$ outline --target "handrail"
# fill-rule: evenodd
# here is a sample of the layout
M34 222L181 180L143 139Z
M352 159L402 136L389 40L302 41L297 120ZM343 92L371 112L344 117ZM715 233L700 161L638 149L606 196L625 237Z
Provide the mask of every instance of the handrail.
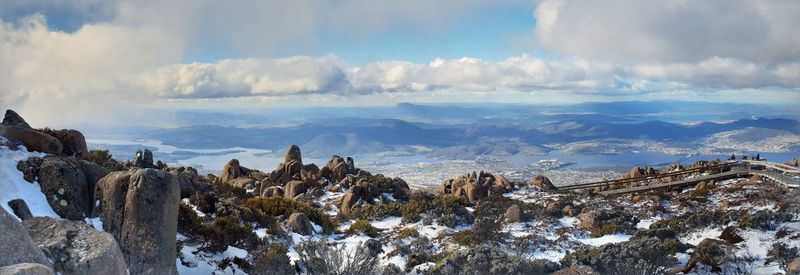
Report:
M727 163L722 163L715 165L703 167L698 167L669 173L624 179L608 180L563 186L556 186L557 190L575 190L608 186L614 185L645 182L645 185L609 190L600 192L604 194L618 194L636 192L682 185L707 180L723 178L727 178L733 176L739 177L753 175L758 175L781 184L790 188L796 188L800 187L800 177L793 177L786 174L796 174L793 170L798 169L793 167L780 164L757 161L743 161L745 162ZM653 184L648 182L652 180L683 175L710 170L719 168L723 168L718 172L711 174L687 179L673 180L665 183Z

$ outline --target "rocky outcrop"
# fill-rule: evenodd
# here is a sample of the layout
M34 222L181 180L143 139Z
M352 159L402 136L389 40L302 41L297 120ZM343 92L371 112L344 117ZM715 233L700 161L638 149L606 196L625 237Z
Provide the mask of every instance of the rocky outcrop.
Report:
M795 158L788 161L784 164L791 166L798 167L800 167L800 158Z
M61 154L69 156L81 156L88 152L84 135L80 131L69 129L55 130L47 128L41 129L34 129L20 116L15 112L11 110L7 110L0 126L0 136L21 142L30 151L35 151L53 154Z
M87 153L88 151L84 135L80 132L76 130L68 129L56 130L45 128L38 131L51 136L57 139L63 146L62 153L69 156L81 156Z
M302 160L300 148L296 145L289 145L285 153L284 158L284 163L289 163L293 161L294 161L302 165Z
M513 185L504 177L499 175L497 176L482 171L479 173L474 172L470 174L465 174L456 178L446 180L442 185L440 192L444 194L448 194L465 197L471 202L474 202L492 194L500 194L509 192L513 189Z
M371 202L374 199L377 192L372 184L364 181L351 187L344 195L341 200L339 209L341 214L345 216L345 217L349 217L353 209L365 203Z
M23 263L37 263L52 267L52 263L47 258L45 254L37 246L33 241L24 226L15 218L10 214L6 212L5 208L0 207L0 246L2 253L0 253L0 266L5 266Z
M204 181L203 177L199 176L197 170L191 167L178 167L176 168L169 168L166 170L175 177L178 182L180 186L181 194L181 198L189 198L197 192L210 190L209 184Z
M356 168L353 160L350 156L345 159L337 155L333 155L326 165L320 169L319 176L328 179L335 182L339 182L345 179L349 175L358 175L362 170Z
M294 198L297 196L306 192L306 187L304 182L300 180L295 180L290 182L289 182L285 185L283 190L284 194L284 197L290 199Z
M15 199L8 202L9 208L10 206L12 210L15 215L23 221L29 219L33 217L27 204L24 200L20 199Z
M309 235L313 233L313 228L311 223L308 217L303 213L294 213L289 216L287 221L287 225L295 232L302 235Z
M74 159L62 158L46 158L39 170L38 176L42 191L46 196L50 205L56 213L63 218L75 220L81 220L90 214L93 204L93 195L94 186L90 186L86 176L80 168L80 166Z
M623 179L628 179L637 178L641 177L645 175L645 169L641 167L633 167L629 172L623 175Z
M220 176L220 183L224 184L228 182L241 176L242 174L240 164L237 159L233 159L228 162L225 165Z
M531 179L531 186L535 187L539 190L544 191L553 191L557 190L557 189L547 177L543 175L538 175Z
M41 264L33 263L21 263L12 265L0 267L0 274L7 275L48 275L55 274L51 268L47 266Z
M282 188L278 186L271 186L269 187L264 189L264 190L261 194L261 196L266 197L283 197L284 193L283 188Z
M49 217L36 217L23 222L33 240L45 253L52 260L55 271L64 274L126 274L128 270L122 253L115 239L108 233L98 231L82 222L56 219Z
M144 168L158 168L154 162L153 153L148 148L143 150L137 150L137 151L134 157L128 164L133 167Z
M100 178L109 173L106 169L95 164L75 157L55 156L48 156L44 158L31 158L18 164L17 168L21 170L25 176L26 180L38 179L42 191L45 195L49 204L57 214L63 218L74 220L80 220L91 215L94 204L94 194L96 185Z
M639 220L634 216L627 212L619 209L612 210L604 210L588 211L577 216L580 222L577 228L588 230L598 229L607 224L615 227L617 232L622 232L634 229Z
M111 173L102 179L98 185L98 194L101 199L100 214L105 230L113 235L119 244L131 273L136 274L177 274L175 263L178 206L180 198L180 189L179 184L173 175L164 171L152 169L139 169L128 171Z
M7 110L1 125L0 126L0 135L6 138L20 141L30 151L35 151L53 154L61 154L63 149L62 143L54 137L33 129L30 125L15 112L11 110Z

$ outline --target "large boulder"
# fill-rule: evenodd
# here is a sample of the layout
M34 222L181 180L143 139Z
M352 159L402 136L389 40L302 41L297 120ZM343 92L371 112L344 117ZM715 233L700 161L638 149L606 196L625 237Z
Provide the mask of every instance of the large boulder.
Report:
M542 191L553 191L558 189L552 183L549 178L543 175L538 175L531 179L531 185Z
M729 260L730 254L731 253L730 248L724 241L706 238L699 243L692 253L692 255L688 262L686 271L689 271L699 263L712 267L712 272L720 272L721 270L720 266Z
M305 193L306 189L305 183L302 181L298 180L294 180L289 182L285 185L283 190L284 192L284 197L289 199L293 199L294 198L298 195Z
M113 236L108 233L98 231L82 222L56 219L49 217L36 217L23 222L32 239L54 263L54 271L64 274L126 274L128 270L122 252Z
M70 129L54 130L47 128L39 130L43 133L51 136L57 139L63 145L62 153L69 156L79 156L83 155L88 152L88 151L84 135L79 131Z
M284 159L284 163L288 163L293 160L302 165L302 160L300 148L296 145L289 145L285 153Z
M287 225L295 232L302 235L309 235L313 233L313 228L311 223L308 217L303 213L294 213L289 216L287 221Z
M444 182L441 187L440 192L444 194L449 194L457 196L462 196L473 202L481 199L489 195L499 195L510 191L513 189L513 185L504 177L500 175L496 175L486 172L480 171L480 173L476 172L468 173L455 178L449 179Z
M786 270L788 274L800 274L800 257L796 257L787 264L787 270Z
M800 158L795 158L790 160L785 163L787 165L796 167L800 167Z
M55 274L51 268L47 266L41 264L35 263L21 263L12 265L0 267L0 274L7 275L46 275Z
M579 223L578 228L588 230L598 229L607 224L614 225L617 232L622 232L632 230L634 230L639 221L639 219L628 212L620 209L615 209L611 210L605 210L589 211L578 215Z
M31 128L31 127L19 114L12 110L6 110L4 117L1 124L0 125L5 126L18 126L22 127Z
M63 149L62 143L54 137L31 128L21 117L11 110L7 110L2 125L0 125L0 136L20 141L30 151L35 151L53 154L61 154Z
M14 217L10 214L2 207L0 207L0 253L0 266L5 266L23 263L37 263L52 267L52 264L43 252L33 241L24 226Z
M263 192L262 191L261 196L266 197L283 197L284 193L282 188L278 186L272 186L265 188Z
M517 204L512 204L506 211L504 215L505 221L505 222L510 223L516 223L522 221L522 212L520 208Z
M114 172L103 178L98 185L98 193L101 198L101 211L100 215L106 231L111 233L117 240L124 255L130 272L134 274L177 274L175 263L178 207L180 199L180 188L179 184L173 175L164 171L153 169L139 169L121 172Z
M90 215L94 204L94 191L96 182L90 182L81 168L80 164L75 158L69 157L46 157L38 171L38 177L42 192L45 194L49 204L57 214L63 218L73 220L81 220Z
M231 180L238 178L241 174L240 164L238 160L237 159L233 159L226 163L220 176L220 183L224 184Z
M623 179L629 179L638 178L643 176L646 174L646 170L644 168L640 167L633 167L627 174L623 175Z
M350 216L352 210L356 207L366 202L368 196L367 195L368 191L366 187L358 185L355 185L347 191L343 196L340 203L340 213L346 217Z

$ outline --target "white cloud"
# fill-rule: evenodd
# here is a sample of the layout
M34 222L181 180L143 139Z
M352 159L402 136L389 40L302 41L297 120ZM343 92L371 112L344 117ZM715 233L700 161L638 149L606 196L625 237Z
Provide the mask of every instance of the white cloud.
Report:
M599 100L604 96L690 97L719 90L739 90L754 94L771 89L770 95L788 98L800 85L800 1L649 1L540 1L536 10L537 23L535 31L538 44L559 56L545 59L527 55L513 56L496 62L477 58L437 59L422 63L399 60L387 60L354 65L333 55L320 57L298 56L274 59L274 52L288 48L301 52L319 47L321 31L358 37L400 26L422 32L442 31L495 1L422 1L402 2L368 1L247 1L221 2L212 0L140 1L53 1L33 2L14 0L0 4L0 101L3 105L18 109L34 124L50 124L54 121L114 121L147 115L134 112L149 104L181 102L282 104L292 98L328 104L332 101L377 103L383 99L410 101L420 97L430 102L473 100L511 100L533 95L553 101ZM216 61L181 64L187 57L209 49L233 52L242 55ZM60 13L73 19L78 28L66 32L51 28L45 17ZM17 15L31 10L43 12L27 17Z
M689 0L666 0L644 1L633 0L611 1L580 0L576 1L545 0L540 2L535 12L537 20L536 34L541 45L546 49L566 55L574 55L595 60L611 61L616 63L685 62L699 62L716 57L729 58L758 63L779 63L800 58L800 15L800 2L792 0L760 1L738 0L693 1Z

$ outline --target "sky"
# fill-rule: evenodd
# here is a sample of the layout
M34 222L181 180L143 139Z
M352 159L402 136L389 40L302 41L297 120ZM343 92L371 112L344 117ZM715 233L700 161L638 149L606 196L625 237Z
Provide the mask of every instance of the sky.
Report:
M365 1L359 0L266 1L250 0L160 0L1 0L0 5L0 106L17 110L33 123L83 122L110 123L146 120L150 109L207 108L224 109L286 107L391 105L401 102L434 103L485 102L533 104L568 104L592 101L669 100L800 105L800 5L800 1L680 0L573 0L514 1L444 0Z

